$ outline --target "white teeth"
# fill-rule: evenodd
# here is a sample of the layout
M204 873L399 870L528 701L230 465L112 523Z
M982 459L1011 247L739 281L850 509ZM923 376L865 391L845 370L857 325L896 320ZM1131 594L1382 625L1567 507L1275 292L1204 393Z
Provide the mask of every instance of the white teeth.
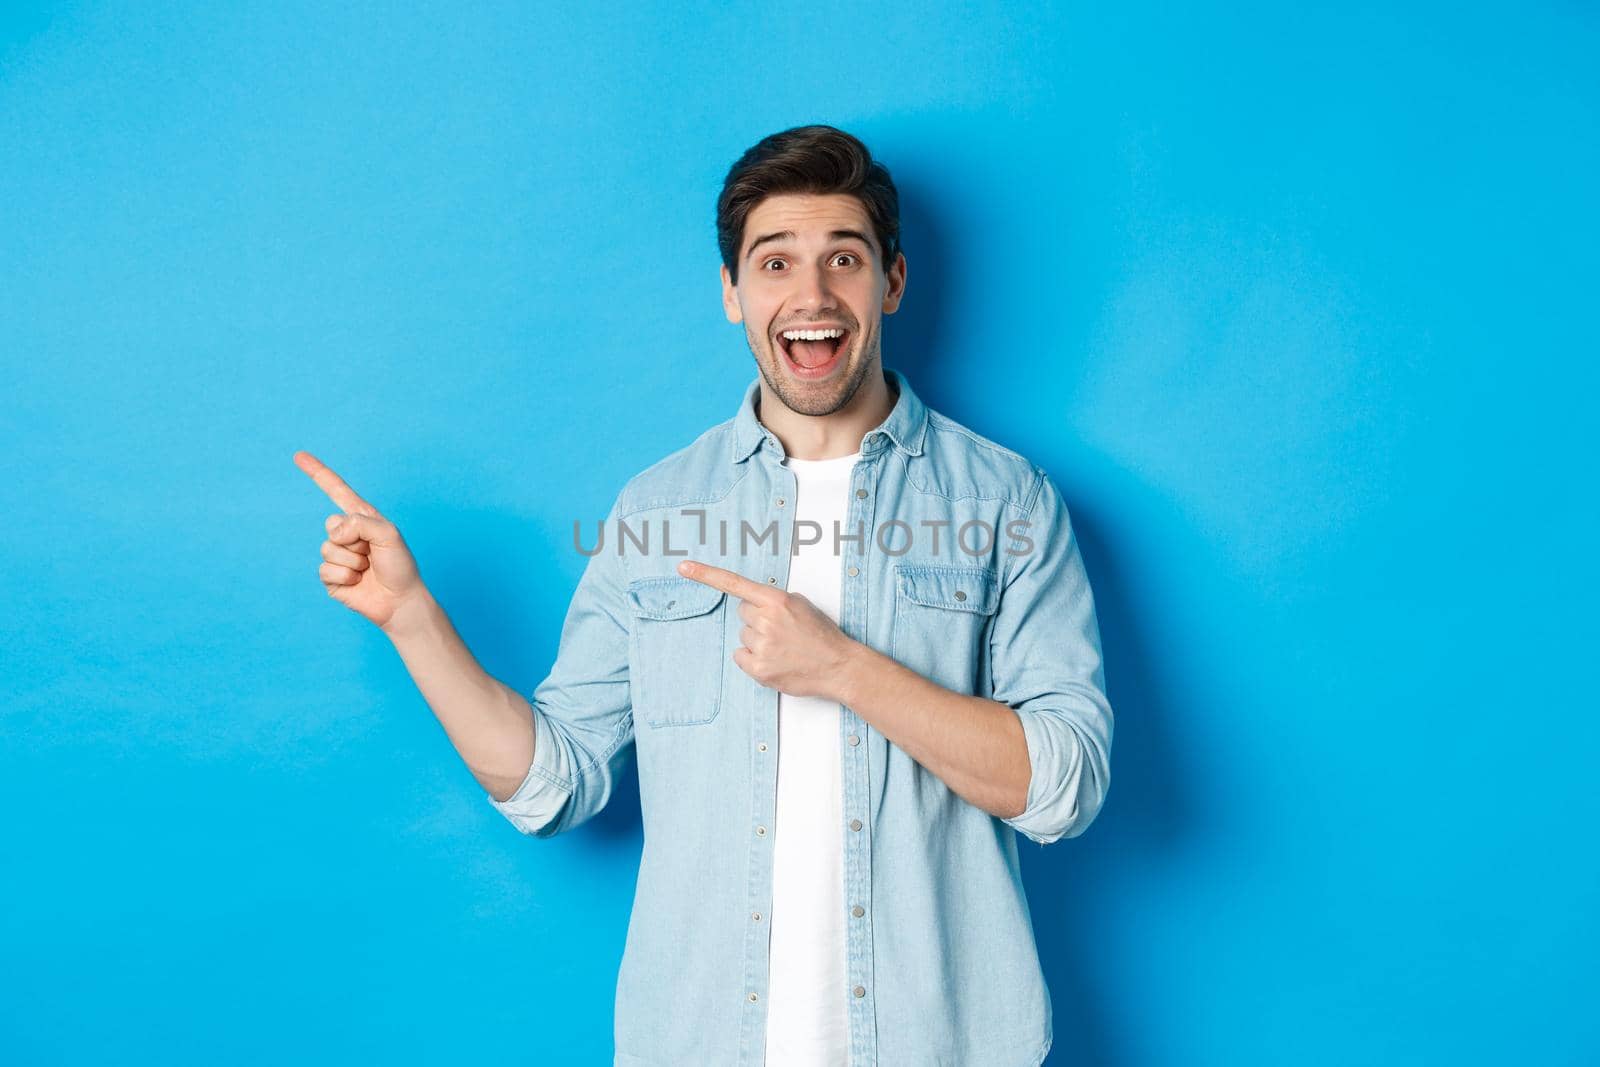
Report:
M809 340L836 339L842 337L844 331L840 329L825 329L821 330L798 330L784 331L781 336L789 340Z

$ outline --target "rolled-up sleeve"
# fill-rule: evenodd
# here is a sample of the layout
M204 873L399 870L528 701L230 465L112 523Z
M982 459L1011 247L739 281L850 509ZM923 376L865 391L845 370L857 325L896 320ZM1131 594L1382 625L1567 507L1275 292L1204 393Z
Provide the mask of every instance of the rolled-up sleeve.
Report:
M533 705L534 733L534 758L527 775L514 794L504 801L496 800L492 794L486 794L491 804L524 833L536 835L553 820L573 791L565 747L557 742L544 714Z
M1056 486L1038 467L1025 511L1025 540L1014 538L990 640L992 696L1015 710L1023 728L1031 772L1024 811L1003 821L1042 845L1082 834L1099 813L1109 787L1109 763L1114 717L1105 692L1099 632L1092 593L1066 506Z
M563 622L555 663L530 698L534 729L534 759L522 784L504 802L485 792L489 803L524 833L545 838L577 827L604 808L631 754L634 737L629 672L629 617L625 605L626 578L614 538L620 497L607 514L603 549L589 558Z

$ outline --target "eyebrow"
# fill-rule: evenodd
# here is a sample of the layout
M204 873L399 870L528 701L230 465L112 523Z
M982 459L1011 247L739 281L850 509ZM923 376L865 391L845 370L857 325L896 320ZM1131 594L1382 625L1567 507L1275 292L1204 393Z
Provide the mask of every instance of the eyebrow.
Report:
M792 240L797 235L792 231L786 230L766 234L756 239L750 246L746 253L746 259L750 258L759 246L765 243L787 239ZM860 240L869 250L874 246L866 235L857 230L845 229L831 231L829 235L830 240L853 239Z

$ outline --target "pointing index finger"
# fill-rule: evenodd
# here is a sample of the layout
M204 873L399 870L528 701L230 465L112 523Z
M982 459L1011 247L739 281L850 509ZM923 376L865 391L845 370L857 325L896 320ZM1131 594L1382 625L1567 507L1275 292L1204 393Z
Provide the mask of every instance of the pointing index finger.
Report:
M327 466L307 451L296 451L293 457L295 463L303 471L345 512L360 513L377 516L379 511L361 497L345 482Z
M774 591L771 587L764 586L732 571L704 563L686 560L678 564L679 573L686 577L721 590L740 599L760 603Z

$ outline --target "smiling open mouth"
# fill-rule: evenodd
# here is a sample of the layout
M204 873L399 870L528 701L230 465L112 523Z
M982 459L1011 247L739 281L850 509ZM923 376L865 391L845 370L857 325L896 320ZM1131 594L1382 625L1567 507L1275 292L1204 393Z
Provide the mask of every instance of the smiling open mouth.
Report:
M794 329L781 331L778 336L778 343L792 371L800 378L814 378L823 376L833 369L842 353L846 350L851 336L848 330L838 327L821 327L809 329Z

